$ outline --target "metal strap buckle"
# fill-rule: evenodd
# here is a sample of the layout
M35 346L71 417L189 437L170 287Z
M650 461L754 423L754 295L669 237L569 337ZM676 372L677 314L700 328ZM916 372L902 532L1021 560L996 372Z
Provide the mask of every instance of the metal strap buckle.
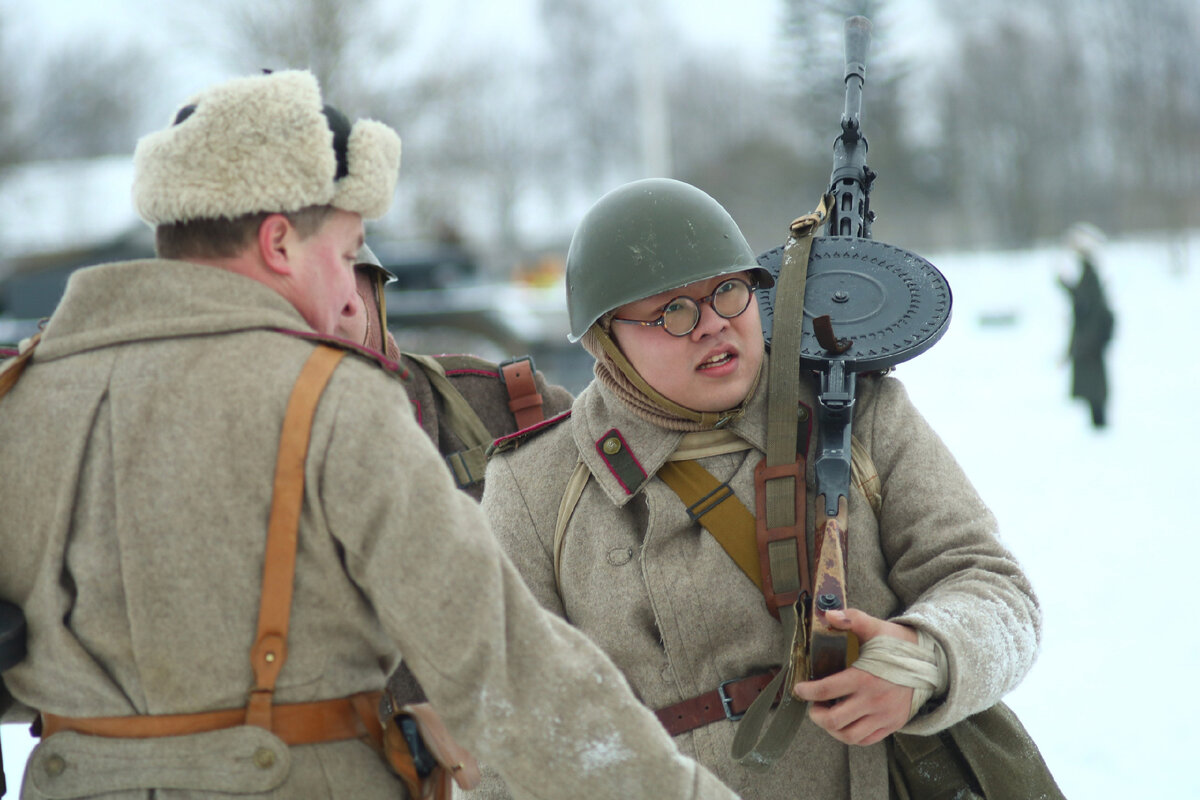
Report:
M732 709L732 704L733 700L727 692L726 687L741 680L741 678L725 680L719 684L717 690L726 718L732 722L737 722L744 716L745 712L734 713Z

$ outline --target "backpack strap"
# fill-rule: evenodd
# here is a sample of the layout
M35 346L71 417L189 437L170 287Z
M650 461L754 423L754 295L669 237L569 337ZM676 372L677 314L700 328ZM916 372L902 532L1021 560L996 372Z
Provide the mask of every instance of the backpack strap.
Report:
M493 437L468 401L447 377L444 367L434 356L407 353L403 353L417 363L428 377L433 388L442 399L445 407L444 415L447 427L466 445L465 449L444 455L459 488L464 488L483 481L487 462L486 451L493 441Z
M585 462L579 460L569 479L561 501L556 521L553 546L555 586L561 598L562 590L560 579L562 547L565 541L566 529L574 510L591 475L590 471Z
M544 420L543 397L537 390L535 378L535 370L532 358L527 355L506 360L499 365L501 378L508 392L509 398L508 407L513 414L518 431Z

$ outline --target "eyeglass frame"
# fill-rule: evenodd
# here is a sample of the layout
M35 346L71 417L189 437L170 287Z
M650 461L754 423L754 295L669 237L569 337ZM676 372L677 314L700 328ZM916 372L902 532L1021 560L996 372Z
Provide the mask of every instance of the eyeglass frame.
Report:
M647 321L612 317L612 321L636 324L646 327L661 327L665 333L677 338L682 338L691 334L699 324L702 314L702 303L708 303L714 312L723 319L733 319L744 313L754 298L757 287L754 283L739 277L729 277L721 281L708 296L697 298L693 298L687 295L679 295L664 303L663 309L678 301L686 300L694 304L696 311L695 318L690 328L682 333L674 333L665 328L665 316L667 312L663 311L656 319ZM731 282L740 283L748 289L747 300L745 304L738 312L727 316L716 309L714 299L721 288Z

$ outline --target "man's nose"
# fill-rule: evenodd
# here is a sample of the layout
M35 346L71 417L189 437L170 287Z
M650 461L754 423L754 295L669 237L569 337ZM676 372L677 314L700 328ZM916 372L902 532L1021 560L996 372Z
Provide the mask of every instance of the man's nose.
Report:
M698 304L700 317L691 334L694 339L698 339L706 335L714 334L723 330L729 326L729 320L716 313L710 300Z

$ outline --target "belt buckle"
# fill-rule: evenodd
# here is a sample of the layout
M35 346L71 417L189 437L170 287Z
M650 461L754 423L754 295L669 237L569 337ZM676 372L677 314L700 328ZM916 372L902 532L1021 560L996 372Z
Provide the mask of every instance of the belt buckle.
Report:
M732 722L736 722L742 719L746 712L734 713L732 709L732 704L733 700L727 692L726 687L741 680L740 678L736 678L723 681L718 686L717 690L726 719Z

